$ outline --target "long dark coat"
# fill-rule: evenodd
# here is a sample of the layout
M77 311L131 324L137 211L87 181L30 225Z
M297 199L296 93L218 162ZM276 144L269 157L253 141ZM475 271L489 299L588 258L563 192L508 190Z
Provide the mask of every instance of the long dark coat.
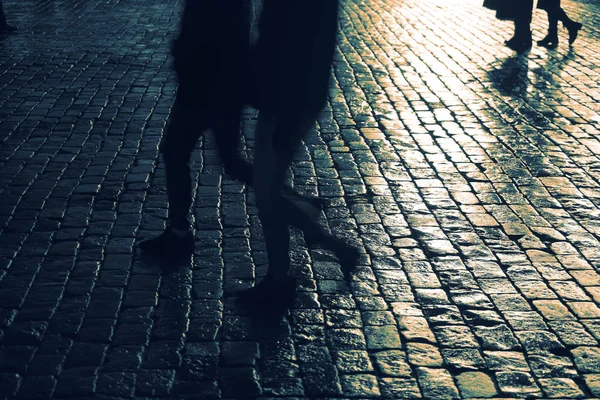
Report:
M261 110L299 112L315 112L320 110L326 101L331 68L337 35L338 21L338 0L264 0L262 13L259 24L259 40L254 52L253 72L255 77L254 95L252 99L255 106Z
M179 81L179 94L193 104L208 107L227 107L241 103L243 98L242 84L246 67L250 38L250 19L249 0L187 0L185 4L179 34L172 47L175 68Z
M496 18L502 20L513 20L519 15L532 12L532 6L529 1L517 0L484 0L483 6L489 9L496 11Z

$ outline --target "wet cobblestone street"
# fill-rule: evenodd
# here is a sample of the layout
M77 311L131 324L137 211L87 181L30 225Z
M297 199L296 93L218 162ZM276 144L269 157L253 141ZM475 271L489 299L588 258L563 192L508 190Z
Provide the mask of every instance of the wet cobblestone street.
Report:
M257 323L237 307L231 292L250 286L266 272L266 252L252 190L223 174L212 136L202 137L193 156L196 250L190 265L166 265L144 256L135 245L166 228L167 204L164 167L159 146L177 89L169 48L177 30L182 2L178 0L4 0L6 18L20 30L0 38L0 399L282 399L325 399L600 398L600 1L562 1L566 12L585 26L571 49L566 30L560 27L560 45L555 51L536 46L520 57L502 44L512 33L512 23L499 21L477 0L344 0L330 99L294 164L290 178L297 191L330 199L320 222L358 245L363 253L358 269L345 278L332 253L308 249L300 233L293 231L293 264L301 293L285 319ZM256 112L248 108L244 121L244 152L251 158ZM546 36L546 13L535 11L532 27L535 41Z

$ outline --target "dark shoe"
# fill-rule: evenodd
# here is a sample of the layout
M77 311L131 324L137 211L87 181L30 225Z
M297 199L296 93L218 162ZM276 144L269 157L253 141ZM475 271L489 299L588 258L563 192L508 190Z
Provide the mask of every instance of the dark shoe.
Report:
M279 314L284 313L292 307L297 294L296 279L291 277L282 282L276 282L269 275L254 287L235 293L237 300L243 307L252 309L255 312L259 311L271 314Z
M281 191L282 195L291 201L297 201L306 203L318 211L324 209L328 202L327 200L322 198L311 196L302 195L293 190L290 186L284 185Z
M572 45L576 39L578 35L579 30L582 28L582 24L577 22L573 22L567 26L566 27L568 31L569 35L569 45Z
M544 47L549 49L553 49L557 47L559 42L557 36L555 36L547 35L545 38L537 42L538 46Z
M505 42L505 45L518 53L522 53L529 50L532 45L532 41L531 32L526 33L524 32L514 36L510 39Z
M148 253L154 255L161 257L176 258L183 258L193 254L195 245L193 233L190 230L185 236L181 237L174 234L168 226L167 228L162 234L155 238L144 241L139 244L139 248Z
M319 247L333 252L339 261L342 271L350 271L355 268L360 258L360 253L357 248L349 244L344 240L340 238L337 238L327 233L324 233L317 237L304 234L306 243L309 248Z
M331 251L335 254L339 261L342 271L346 272L350 271L354 269L358 263L361 254L357 248L349 244L344 240L339 238L333 237L329 237L323 243L325 248Z
M513 37L509 39L504 42L505 46L511 48L511 46L515 45L519 40L520 39L516 36L513 36Z

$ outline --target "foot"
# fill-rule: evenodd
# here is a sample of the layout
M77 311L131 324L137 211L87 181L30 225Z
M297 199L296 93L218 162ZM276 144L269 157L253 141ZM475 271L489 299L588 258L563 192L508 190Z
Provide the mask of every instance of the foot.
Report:
M253 287L236 293L237 300L243 307L250 308L256 311L266 312L270 314L274 313L279 314L284 313L291 308L297 295L296 278L290 277L280 282L273 280L269 274L259 283Z
M532 42L531 33L527 34L522 34L513 36L513 37L505 42L505 45L518 53L522 53L529 50L532 46Z
M579 30L582 28L582 24L577 22L573 22L566 27L568 31L569 35L569 45L572 45L576 39L578 35Z
M349 244L343 239L335 237L329 234L323 234L317 237L309 236L305 235L305 240L309 248L320 247L333 252L335 254L339 261L342 271L350 271L356 267L360 258L360 253L357 248Z
M170 227L168 227L162 234L155 238L144 241L139 244L139 248L148 253L154 255L161 257L174 258L183 258L192 254L193 254L195 245L193 233L189 231L183 235L178 235L173 232Z
M519 41L519 38L517 36L513 36L513 37L509 39L504 42L505 46L509 47L509 48L515 44Z
M532 40L530 39L528 40L523 40L516 42L514 42L506 46L508 47L514 51L518 53L523 53L531 49L532 45Z
M292 201L296 200L302 202L306 203L319 211L323 209L327 204L328 200L319 197L302 195L294 191L290 186L284 185L281 190L281 194Z
M553 35L547 35L545 38L537 42L538 46L544 47L549 49L553 49L557 47L558 45L558 37Z

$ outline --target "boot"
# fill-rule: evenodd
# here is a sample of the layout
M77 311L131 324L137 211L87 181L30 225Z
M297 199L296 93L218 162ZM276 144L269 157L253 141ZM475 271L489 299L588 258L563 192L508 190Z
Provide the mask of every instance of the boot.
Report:
M570 21L568 22L563 22L563 26L568 30L569 36L569 45L572 45L576 39L578 35L579 30L582 28L582 24L574 21Z
M549 49L553 49L557 47L559 42L557 34L554 34L548 33L544 39L540 40L537 42L538 46L544 47Z
M504 43L506 46L518 53L522 53L527 51L531 48L532 44L532 39L530 30L528 33L519 36L515 35L514 37Z

